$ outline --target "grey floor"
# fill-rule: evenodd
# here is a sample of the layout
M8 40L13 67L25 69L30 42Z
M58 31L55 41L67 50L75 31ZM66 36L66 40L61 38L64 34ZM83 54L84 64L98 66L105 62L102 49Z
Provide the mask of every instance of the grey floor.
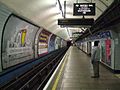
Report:
M104 67L100 65L100 78L96 79L97 78L91 78L91 77L93 74L92 66L90 62L90 57L89 57L77 48L75 47L71 47L69 56L68 57L67 64L66 62L65 68L59 81L58 85L57 90L120 90L120 80L119 78L115 76L116 75L112 73Z

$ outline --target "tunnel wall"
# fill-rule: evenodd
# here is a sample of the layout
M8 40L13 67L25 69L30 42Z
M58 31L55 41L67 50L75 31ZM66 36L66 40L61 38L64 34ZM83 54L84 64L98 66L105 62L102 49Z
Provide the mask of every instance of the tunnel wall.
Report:
M65 47L67 42L61 38L53 34L42 27L38 26L24 18L25 17L19 16L13 12L12 11L1 4L0 5L0 40L1 44L0 45L0 51L1 49L0 56L1 54L0 63L0 72L2 72L2 70L5 70L9 68L21 64L19 63L23 63L29 60L33 60L49 53L57 49L59 49L63 47Z

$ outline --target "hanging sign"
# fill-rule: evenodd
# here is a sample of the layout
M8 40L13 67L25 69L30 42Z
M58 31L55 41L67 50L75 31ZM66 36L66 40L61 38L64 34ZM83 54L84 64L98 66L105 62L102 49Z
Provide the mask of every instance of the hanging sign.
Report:
M73 15L77 16L82 15L95 15L95 3L74 3Z

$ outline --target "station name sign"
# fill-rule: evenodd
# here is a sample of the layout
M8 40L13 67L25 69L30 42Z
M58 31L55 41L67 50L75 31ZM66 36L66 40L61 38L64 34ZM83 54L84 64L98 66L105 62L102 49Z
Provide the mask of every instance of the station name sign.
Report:
M73 15L75 16L84 15L95 15L95 3L74 3Z

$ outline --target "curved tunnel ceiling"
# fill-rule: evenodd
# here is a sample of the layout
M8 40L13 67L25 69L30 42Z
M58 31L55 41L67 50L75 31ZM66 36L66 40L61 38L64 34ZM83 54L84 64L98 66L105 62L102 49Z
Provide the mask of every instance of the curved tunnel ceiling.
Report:
M66 28L59 28L61 27L57 25L57 22L58 18L63 18L60 12L58 6L57 8L57 3L55 3L59 0L0 0L1 3L5 4L5 5L16 13L30 20L36 24L55 34L66 40L69 40L72 34L72 30L73 31L75 30L75 28L67 30ZM66 14L66 18L83 18L80 16L73 16L73 3L79 2L82 3L89 3L91 2L96 3L96 15L94 16L84 16L87 17L94 18L96 20L106 9L114 0L66 0ZM62 7L64 4L64 2L65 0L60 0ZM78 30L78 28L76 29L77 30Z

